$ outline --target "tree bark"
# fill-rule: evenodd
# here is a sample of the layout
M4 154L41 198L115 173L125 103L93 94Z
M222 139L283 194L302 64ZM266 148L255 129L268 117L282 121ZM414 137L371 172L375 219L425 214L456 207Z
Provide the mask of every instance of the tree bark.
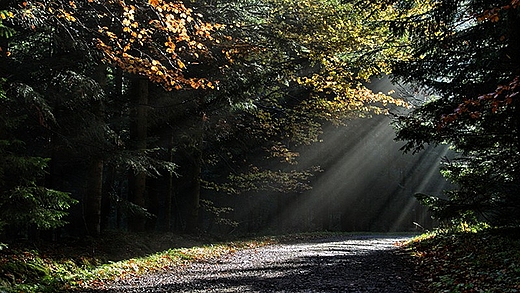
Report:
M194 234L198 232L199 228L198 221L199 223L200 198L200 194L201 186L200 182L201 170L202 152L194 148L192 156L192 164L190 167L190 180L191 184L189 192L188 210L186 222L186 233Z
M193 234L199 232L199 217L200 203L201 181L201 175L202 155L204 123L205 118L203 113L201 113L199 120L195 122L193 130L194 144L193 142L191 153L191 166L189 166L190 170L190 182L191 184L189 192L188 209L186 224L186 232Z
M93 236L99 236L100 232L101 207L102 195L102 181L104 164L102 159L94 159L89 163L88 170L87 188L84 203L84 211L85 223L88 235Z
M135 143L136 150L140 152L146 151L147 145L147 130L148 124L147 117L149 93L148 84L148 80L144 78L137 78L133 80L132 100L135 106L134 108L133 127L131 127L131 136ZM142 208L146 208L146 172L141 171L131 173L129 182L130 186L129 194L129 198L132 203ZM130 216L129 223L129 227L132 231L139 232L145 230L146 219L143 214L136 214Z
M146 202L147 210L152 214L157 216L152 218L147 218L145 222L145 231L155 231L160 224L161 224L158 220L159 213L161 208L159 199L159 195L161 191L160 186L165 183L163 178L148 178L146 186Z
M98 154L99 150L93 150L94 154L89 163L87 169L87 185L84 206L84 215L87 234L91 236L99 236L101 229L101 216L103 187L103 177L104 161L102 155ZM95 131L102 132L98 135L103 138L104 136L102 124L104 124L103 104L101 100L93 101L93 114L95 118L92 125ZM99 64L94 74L94 78L102 89L106 91L106 76L105 71L107 66L103 64Z
M116 169L112 166L105 166L103 178L104 182L102 190L101 215L101 231L108 229L110 226L109 220L111 213L113 205L114 207L113 195L115 192L114 187L116 183Z
M165 207L165 232L171 231L172 227L172 215L174 192L174 173L169 171L168 176L168 187L166 196ZM173 163L174 157L174 139L173 130L170 133L170 144L168 150L169 161Z

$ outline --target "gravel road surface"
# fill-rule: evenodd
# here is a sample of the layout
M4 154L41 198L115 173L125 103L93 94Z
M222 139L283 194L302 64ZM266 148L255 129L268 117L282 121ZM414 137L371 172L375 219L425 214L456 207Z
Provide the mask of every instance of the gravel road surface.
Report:
M195 263L165 272L140 277L108 284L101 288L89 291L90 293L127 292L143 293L148 292L160 293L173 292L396 292L400 293L417 292L413 287L413 270L407 262L405 253L394 244L407 238L403 237L375 236L345 236L307 241L303 243L272 245L256 249L243 250L215 260Z

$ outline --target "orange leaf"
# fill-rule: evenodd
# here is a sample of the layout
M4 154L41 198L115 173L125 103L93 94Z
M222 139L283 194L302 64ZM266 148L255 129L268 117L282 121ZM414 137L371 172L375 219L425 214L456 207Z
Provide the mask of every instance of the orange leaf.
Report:
M159 5L159 0L149 0L148 2L150 5L155 7Z

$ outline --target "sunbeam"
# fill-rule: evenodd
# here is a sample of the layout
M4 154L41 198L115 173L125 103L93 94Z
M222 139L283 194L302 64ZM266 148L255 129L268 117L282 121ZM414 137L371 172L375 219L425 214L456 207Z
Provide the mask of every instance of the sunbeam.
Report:
M306 229L354 231L411 231L419 226L429 228L434 225L425 208L419 205L413 196L417 192L437 194L450 186L439 174L439 162L441 157L447 155L448 149L442 147L430 148L416 155L402 154L397 143L393 140L394 134L387 117L377 117L359 121L350 127L343 129L331 128L324 131L324 144L302 151L300 164L305 166L320 165L325 170L312 181L313 189L297 197L284 207L282 217L274 218L271 226L291 230L301 228L302 223L306 223Z
M442 195L442 190L449 189L450 185L439 173L439 164L442 157L447 156L449 151L447 147L429 147L416 155L404 154L399 150L401 144L394 141L395 133L390 124L390 119L384 115L371 118L353 120L348 127L327 127L322 135L323 143L302 149L300 164L304 168L316 165L320 165L324 171L316 176L312 182L313 189L298 196L290 196L289 202L283 203L283 211L272 219L270 227L274 230L330 230L353 231L410 231L420 228L431 228L435 225L426 208L420 205L414 197L417 192ZM374 88L378 90L391 90L392 85L386 80L376 82Z
M404 154L400 149L403 143L394 141L395 135L389 116L380 115L370 118L360 118L349 121L347 127L328 126L323 129L322 143L301 147L297 168L304 170L318 165L323 170L310 179L312 189L299 194L294 193L286 194L271 192L252 192L235 197L219 198L219 202L234 208L233 217L240 225L237 229L242 232L292 232L325 230L334 231L371 231L376 232L399 231L414 231L418 229L431 229L436 225L426 208L420 205L413 195L419 192L435 195L442 195L444 190L452 188L439 172L441 158L449 155L448 147L428 147L416 155ZM387 92L397 87L390 85L388 80L374 82L373 90Z

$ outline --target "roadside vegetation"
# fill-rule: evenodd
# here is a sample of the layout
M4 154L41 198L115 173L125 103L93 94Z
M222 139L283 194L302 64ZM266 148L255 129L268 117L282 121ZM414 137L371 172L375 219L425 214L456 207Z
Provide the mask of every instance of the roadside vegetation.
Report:
M330 236L339 234L323 232L251 238L232 241L222 241L177 235L129 234L107 235L99 239L56 245L5 247L0 251L0 293L21 292L64 292L97 285L108 281L131 277L184 265L190 262L206 260L223 256L241 249L253 249L267 245L278 243L301 241L313 238ZM416 274L416 278L425 292L520 292L520 234L518 228L493 228L484 225L476 226L461 224L450 228L440 229L417 236L403 246L409 250Z
M245 237L228 240L205 238L187 235L150 233L111 233L107 232L102 237L86 239L73 239L58 243L42 242L38 245L34 243L7 245L2 246L0 250L0 293L22 292L26 293L75 291L82 288L93 287L108 281L132 277L185 265L191 262L208 260L221 257L242 249L253 249L272 244L295 242L339 234L335 232L328 232L306 233L272 236Z
M464 223L447 229L438 229L432 232L423 234L408 242L407 246L411 251L419 279L423 284L427 292L520 292L520 231L519 227L493 228L484 225L471 226Z
M81 288L112 280L134 276L184 265L190 262L220 257L240 249L255 248L279 241L269 237L234 241L220 242L192 237L185 237L177 235L121 234L115 235L109 235L105 237L80 243L72 241L67 244L54 245L44 244L40 247L4 247L0 252L0 292L4 293L11 292L62 292Z

